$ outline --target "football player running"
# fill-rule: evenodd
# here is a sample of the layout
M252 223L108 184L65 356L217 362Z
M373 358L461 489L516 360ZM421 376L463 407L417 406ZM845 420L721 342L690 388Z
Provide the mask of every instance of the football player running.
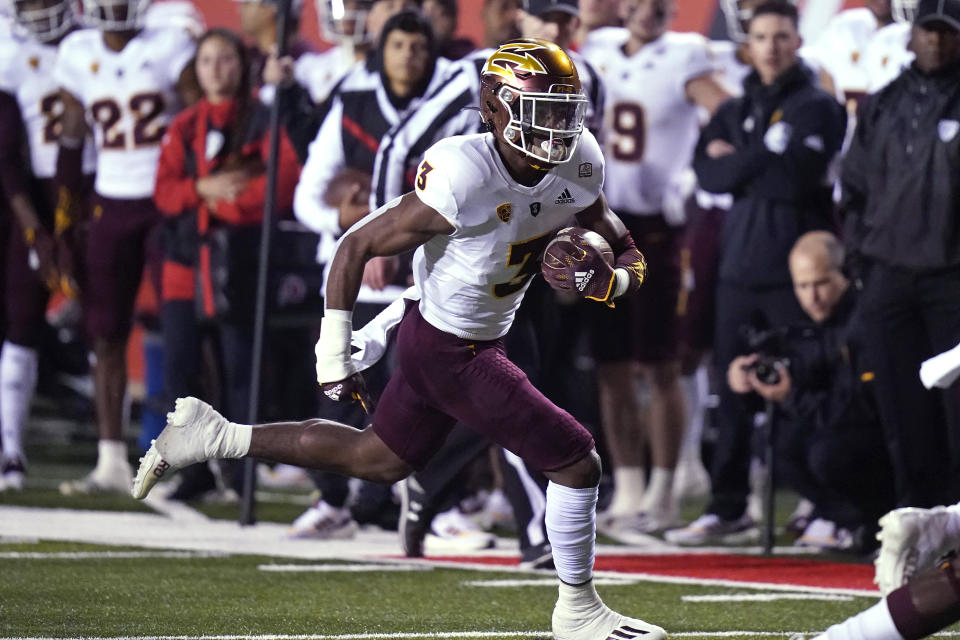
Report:
M330 397L364 397L363 382L350 355L352 310L367 259L416 249L414 264L417 303L408 305L397 330L398 366L382 396L370 428L360 431L322 419L254 426L229 423L209 406L193 398L179 399L166 428L142 460L132 495L142 499L164 474L203 459L252 456L384 482L396 482L422 466L440 446L457 420L465 422L544 472L549 479L546 523L561 586L551 628L558 640L595 640L606 637L664 639L662 628L615 613L602 603L592 584L599 461L591 435L568 414L549 402L505 356L501 341L538 266L538 257L555 232L571 217L607 238L618 258L612 267L586 242L570 243L569 269L555 274L561 280L581 279L580 296L607 303L641 285L646 265L624 226L608 208L601 193L605 165L595 138L582 128L586 104L575 67L564 50L547 41L528 39L507 42L489 57L482 76L481 116L489 132L445 139L427 149L417 171L416 190L371 213L342 237L332 264L317 356L318 380Z
M29 161L23 162L20 149L5 147L0 153L3 158L2 179L5 195L17 222L17 232L10 234L4 253L7 280L5 302L8 326L0 357L0 421L2 425L3 455L0 467L3 483L7 489L23 488L26 467L21 435L37 380L38 368L37 348L50 291L60 289L61 276L69 280L72 275L58 266L54 248L54 212L57 202L57 191L54 184L60 123L63 106L52 72L60 43L76 26L68 0L14 0L13 6L16 22L21 28L7 39L0 41L0 89L16 99L29 150ZM5 143L22 124L4 121ZM95 160L92 147L84 160L85 173L92 173Z
M143 19L150 0L82 0L82 22L89 27L71 34L63 41L54 71L64 106L57 171L61 183L75 186L87 118L94 132L97 159L92 218L86 241L86 278L82 297L87 332L95 353L94 388L99 434L98 459L95 470L81 480L63 483L60 488L66 494L128 490L132 474L122 436L123 400L126 389L125 349L132 322L134 300L144 266L146 236L160 219L152 198L160 144L171 118L184 104L197 98L196 84L187 67L195 51L194 42L182 28L142 29Z

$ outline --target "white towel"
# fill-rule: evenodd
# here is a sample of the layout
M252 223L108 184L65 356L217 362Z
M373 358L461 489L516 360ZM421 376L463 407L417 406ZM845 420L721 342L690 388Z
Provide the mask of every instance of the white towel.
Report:
M929 389L933 387L948 388L960 375L960 343L953 348L923 362L920 369L920 378L925 387Z
M381 359L386 351L388 341L393 330L403 318L406 300L419 301L421 292L414 286L406 289L403 293L362 328L352 333L351 344L359 350L351 355L358 371L364 371L372 366Z

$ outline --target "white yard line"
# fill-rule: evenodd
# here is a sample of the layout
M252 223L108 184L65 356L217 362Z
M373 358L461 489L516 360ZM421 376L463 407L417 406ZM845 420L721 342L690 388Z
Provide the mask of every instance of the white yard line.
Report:
M737 602L769 602L783 600L847 601L853 600L853 596L848 596L832 594L790 593L761 593L759 594L720 594L686 595L681 596L681 601L700 603Z
M144 558L183 559L222 557L226 557L230 554L211 552L175 551L168 552L156 551L149 552L131 551L92 551L90 552L0 552L0 559L63 560L110 559L140 559Z
M419 564L402 564L384 563L382 564L261 564L257 567L259 571L285 573L302 573L319 572L323 573L336 572L344 572L348 573L357 572L414 571L431 571L432 567Z
M44 637L7 637L0 640L381 640L414 640L422 638L452 639L459 638L551 638L551 634L544 631L453 631L455 632L397 633L380 633L321 635L204 635L136 636L117 636L97 637L93 636L61 637L50 636ZM822 632L817 630L805 631L767 631L731 630L729 631L691 631L670 633L670 637L697 638L770 637L788 638L798 635L808 638ZM953 631L935 633L935 637L959 637L960 632Z

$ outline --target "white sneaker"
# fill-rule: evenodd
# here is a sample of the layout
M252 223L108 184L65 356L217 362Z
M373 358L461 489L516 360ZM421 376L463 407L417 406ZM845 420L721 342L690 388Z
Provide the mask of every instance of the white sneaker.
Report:
M483 529L489 530L497 526L509 528L514 526L514 517L511 505L501 489L494 489L487 497L480 515L480 524Z
M820 518L816 518L809 523L802 534L795 542L795 546L828 550L842 550L852 548L855 541L851 531L842 527L838 527L835 522Z
M432 553L447 551L473 551L495 547L495 537L491 534L484 531L460 512L458 508L454 508L436 515L432 520L431 531L426 536L424 542L425 552Z
M875 580L882 594L886 595L904 584L918 572L931 567L940 556L956 547L960 541L949 536L948 523L954 514L942 505L931 509L915 508L900 508L889 512L879 520L880 530L876 538L882 543L875 562Z
M14 457L8 457L5 455L0 455L0 486L0 491L19 491L23 490L25 483L26 463L23 457L18 456Z
M120 493L127 494L130 490L131 486L132 468L125 460L111 468L96 468L86 476L80 479L61 483L59 487L60 494L68 496L79 495L90 495L108 493Z
M596 595L591 583L588 587L593 594L593 598L582 606L576 607L563 605L558 601L552 614L552 631L555 640L627 640L638 638L645 640L664 640L667 636L663 628L640 620L624 616L609 609ZM570 588L566 585L561 585L561 589Z
M715 514L706 513L685 527L666 531L663 538L669 543L684 545L698 545L712 543L738 544L759 539L760 532L753 519L747 514L736 520L724 520Z
M651 510L625 516L614 517L606 521L601 532L614 540L626 544L636 544L643 545L658 541L649 534L660 531L679 525L676 512L670 513L669 510L661 511Z
M352 518L349 510L345 508L337 508L319 499L315 504L308 509L295 520L287 532L286 537L296 539L321 539L325 540L344 539L350 539L354 537L358 528L357 524Z
M141 459L131 494L137 499L143 499L155 484L169 472L175 471L191 464L216 457L218 447L222 439L222 432L228 421L208 404L193 397L176 399L174 411L167 414L167 425Z

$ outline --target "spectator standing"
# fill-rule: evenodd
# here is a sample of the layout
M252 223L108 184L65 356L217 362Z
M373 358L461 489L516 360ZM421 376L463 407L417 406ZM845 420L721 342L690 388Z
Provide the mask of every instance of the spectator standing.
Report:
M867 336L873 342L880 412L894 469L898 505L923 507L955 502L960 488L960 424L956 399L956 384L944 391L925 391L915 375L922 361L955 345L960 339L960 59L960 2L956 0L922 0L918 5L910 42L917 59L900 76L871 98L860 113L859 124L844 164L842 179L846 237L852 251L865 261L863 298Z
M718 369L725 372L733 358L741 353L741 326L761 323L769 326L802 325L806 319L793 294L786 256L799 236L808 231L833 227L830 177L827 170L842 145L846 121L845 110L832 96L815 86L811 72L798 60L797 8L776 0L756 7L748 26L748 47L754 71L744 80L744 95L723 104L702 132L693 159L700 186L714 193L733 193L734 200L722 230L714 346ZM749 485L750 444L752 431L751 410L745 401L726 387L721 390L717 419L718 439L710 471L713 495L704 515L685 528L666 532L668 541L693 545L747 533L754 523L745 512Z
M474 50L476 46L469 38L457 37L456 32L458 24L458 5L457 0L424 0L421 8L432 24L437 42L437 48L439 56L452 60L458 60Z

